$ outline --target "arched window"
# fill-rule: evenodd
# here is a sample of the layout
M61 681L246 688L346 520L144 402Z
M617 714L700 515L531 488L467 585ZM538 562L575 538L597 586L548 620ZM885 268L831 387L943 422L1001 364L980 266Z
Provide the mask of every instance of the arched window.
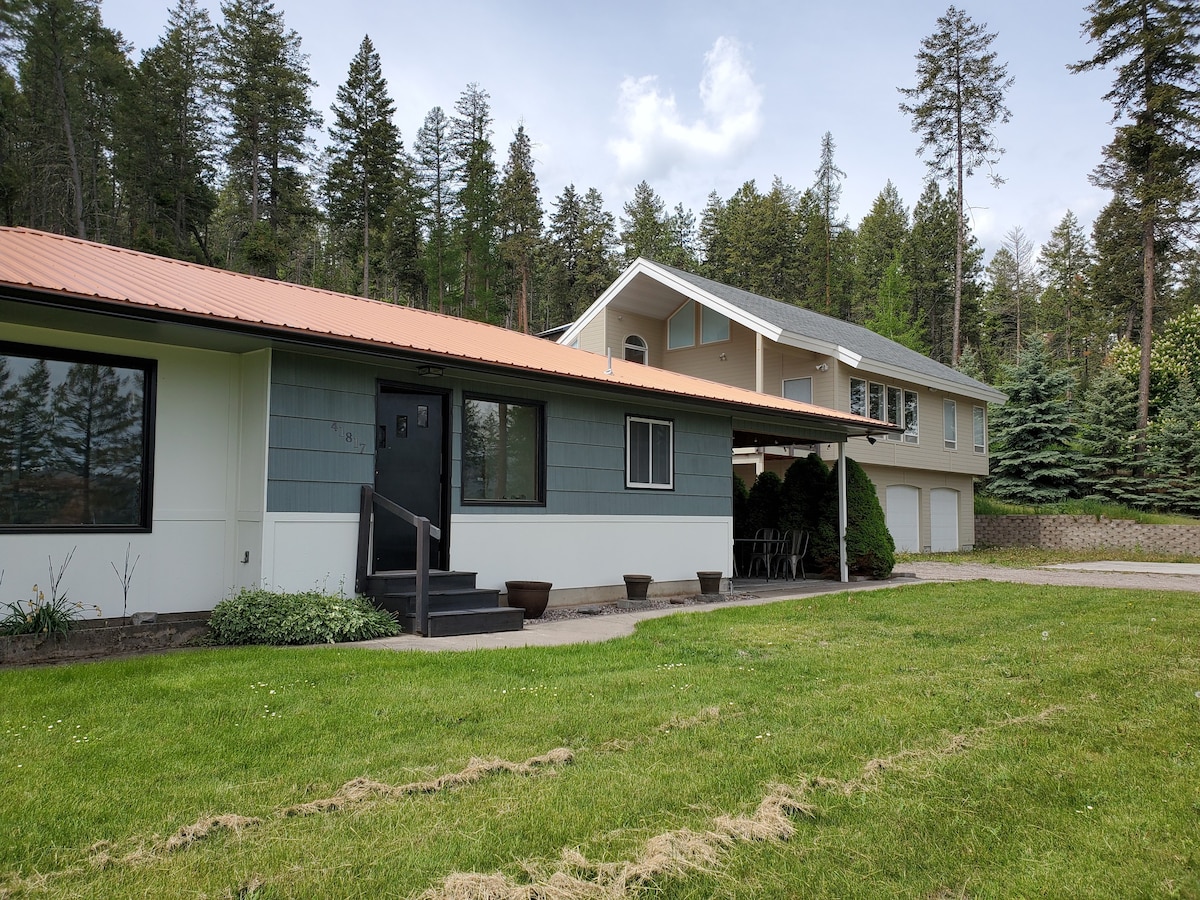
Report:
M648 361L647 349L647 345L644 339L636 335L631 335L626 337L624 344L624 360L646 365Z

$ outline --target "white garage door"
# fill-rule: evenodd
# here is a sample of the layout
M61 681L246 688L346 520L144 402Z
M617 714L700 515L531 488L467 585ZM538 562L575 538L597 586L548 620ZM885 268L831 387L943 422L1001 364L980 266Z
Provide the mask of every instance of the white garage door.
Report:
M886 524L895 542L897 551L920 552L919 517L919 492L917 488L909 485L894 485L886 487Z
M951 489L937 488L930 491L931 550L935 552L955 552L960 549L958 512L959 508L959 492Z

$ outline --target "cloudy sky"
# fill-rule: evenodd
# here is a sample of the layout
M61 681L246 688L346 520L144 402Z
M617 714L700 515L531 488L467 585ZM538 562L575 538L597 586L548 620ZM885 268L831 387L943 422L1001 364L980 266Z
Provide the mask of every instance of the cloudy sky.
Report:
M431 107L442 106L449 114L466 84L476 82L491 95L498 166L503 164L513 132L522 121L535 145L536 170L546 210L565 185L599 188L610 211L619 216L635 185L645 179L672 209L679 202L699 216L711 190L726 198L749 179L765 190L776 175L800 190L813 184L822 134L832 132L843 180L842 212L855 226L890 178L911 210L927 174L908 118L898 110L898 87L915 85L915 54L948 6L941 0L744 0L651 0L596 3L555 0L443 0L439 4L369 0L275 0L288 26L300 35L317 87L313 103L325 116L365 33L380 53L407 148ZM1005 153L996 171L1008 181L997 189L979 175L965 189L977 233L989 256L1018 225L1039 244L1069 208L1088 226L1108 198L1087 181L1112 133L1111 109L1101 98L1111 85L1110 72L1070 75L1065 66L1090 55L1081 27L1086 17L1083 0L995 0L959 6L997 35L993 48L1016 80L1007 98L1013 119L996 132ZM134 45L135 58L160 39L172 1L151 5L142 0L102 0L103 19ZM215 23L220 21L219 3L208 0Z

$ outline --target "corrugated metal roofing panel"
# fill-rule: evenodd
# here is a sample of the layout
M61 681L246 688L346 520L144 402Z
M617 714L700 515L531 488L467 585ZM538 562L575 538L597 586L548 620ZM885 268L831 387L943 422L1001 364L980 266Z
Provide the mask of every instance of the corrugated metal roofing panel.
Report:
M550 375L571 380L785 414L838 425L852 434L886 430L887 426L851 414L757 393L615 358L610 365L604 357L498 327L426 311L208 267L24 228L0 228L0 283L44 294L87 298L113 308L155 309L210 320L214 329L239 323L283 332L318 342L328 339L375 349L426 354L469 365L485 364L537 375Z

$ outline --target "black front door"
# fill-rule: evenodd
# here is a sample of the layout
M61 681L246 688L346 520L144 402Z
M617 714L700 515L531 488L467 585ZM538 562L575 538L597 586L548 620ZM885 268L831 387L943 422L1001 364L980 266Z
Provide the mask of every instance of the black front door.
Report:
M446 395L436 393L423 393L396 386L382 385L378 393L375 486L376 492L419 516L427 517L432 525L443 529L443 539L431 541L430 566L435 569L446 568L447 526L444 515L446 499ZM378 508L375 513L374 542L374 570L379 571L414 569L416 564L416 531L409 523Z

